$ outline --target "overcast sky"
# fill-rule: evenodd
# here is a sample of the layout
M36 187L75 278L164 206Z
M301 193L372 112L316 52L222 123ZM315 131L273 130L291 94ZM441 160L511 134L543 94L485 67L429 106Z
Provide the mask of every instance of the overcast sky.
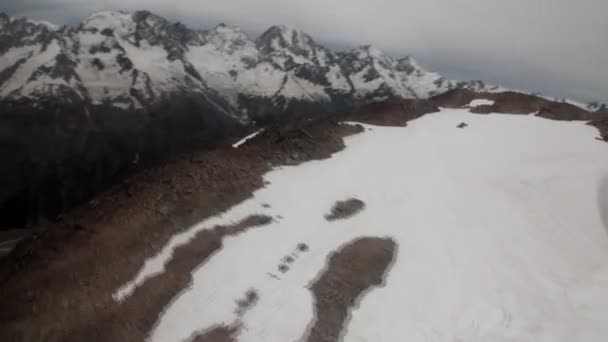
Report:
M273 24L287 24L303 30L328 47L340 49L370 43L395 56L411 55L424 66L455 79L479 79L513 88L541 92L548 95L569 97L585 101L594 100L608 102L608 0L333 0L48 0L0 0L0 10L17 17L26 16L37 19L46 19L59 24L75 24L95 10L129 10L146 9L172 20L181 21L195 28L209 28L221 22L240 26L253 37Z

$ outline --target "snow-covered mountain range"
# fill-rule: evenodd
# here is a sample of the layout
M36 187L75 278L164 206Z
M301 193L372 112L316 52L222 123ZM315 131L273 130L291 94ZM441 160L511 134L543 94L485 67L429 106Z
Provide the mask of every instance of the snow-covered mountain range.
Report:
M314 103L330 109L353 103L392 98L423 98L457 87L479 90L499 89L480 82L454 82L422 68L411 58L395 59L372 46L364 46L345 52L335 53L322 46L306 33L284 26L273 26L253 41L237 27L220 25L210 30L194 30L146 11L128 13L107 11L93 14L76 27L60 27L44 22L13 18L0 13L0 97L3 101L57 99L68 102L130 110L142 109L183 94L197 95L211 103L220 111L242 120L294 110L300 105Z

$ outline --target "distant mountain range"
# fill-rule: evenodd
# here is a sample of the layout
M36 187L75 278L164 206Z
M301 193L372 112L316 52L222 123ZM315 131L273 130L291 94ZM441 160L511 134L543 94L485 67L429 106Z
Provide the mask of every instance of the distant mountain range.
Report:
M335 53L317 43L306 33L284 26L273 26L255 40L251 40L237 27L221 25L207 31L191 29L179 23L172 23L147 11L130 12L97 12L75 27L60 27L44 22L13 18L0 13L0 98L4 101L27 99L31 101L58 100L68 103L80 103L89 107L112 107L131 111L150 107L176 97L196 95L208 102L219 111L240 120L253 120L296 110L303 103L312 103L329 109L358 102L375 101L394 97L407 98L424 98L457 87L478 90L499 90L480 81L458 82L445 79L438 74L426 71L411 58L394 59L369 44L346 52Z
M243 121L264 119L312 106L330 110L356 103L383 100L389 98L424 98L455 88L463 88L480 91L499 91L504 89L478 81L456 82L426 70L410 57L395 59L372 46L361 46L350 51L335 53L320 45L304 32L285 26L273 26L253 41L237 27L220 25L210 30L194 30L146 11L127 13L106 11L93 14L76 27L62 27L46 22L12 18L5 14L0 14L0 98L3 102L27 99L33 103L49 100L85 105L90 109L111 107L130 111L144 109L184 96L197 97L219 112ZM585 109L596 110L606 109L601 104L592 103Z

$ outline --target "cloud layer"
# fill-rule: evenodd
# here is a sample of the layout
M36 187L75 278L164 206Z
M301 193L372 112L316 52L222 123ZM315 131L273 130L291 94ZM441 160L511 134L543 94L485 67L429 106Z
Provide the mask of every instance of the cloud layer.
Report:
M321 42L332 47L344 48L367 43L373 44L393 55L412 55L424 65L451 77L462 79L481 79L510 87L585 100L608 101L608 1L602 0L413 0L290 0L227 0L223 1L201 0L107 0L103 1L83 0L26 0L2 5L0 9L14 16L22 16L74 24L95 10L129 10L146 9L174 20L178 20L196 28L209 28L220 22L239 25L254 37L273 24L288 24L304 30Z

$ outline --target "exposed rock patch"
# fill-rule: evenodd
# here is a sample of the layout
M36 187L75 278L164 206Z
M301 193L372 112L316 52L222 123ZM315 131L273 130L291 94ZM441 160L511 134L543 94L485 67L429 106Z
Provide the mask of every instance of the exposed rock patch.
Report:
M297 250L301 252L307 252L309 250L309 246L307 244L303 243L299 243L297 246Z
M198 334L194 336L189 339L190 342L236 342L236 336L240 330L239 327L231 326L224 326L220 326L214 327L207 331L203 333Z
M598 117L591 120L588 124L595 127L599 130L602 140L607 141L608 141L608 113L597 113L595 114L599 116Z
M77 325L77 329L66 332L65 340L72 341L143 341L160 316L163 309L182 291L187 288L192 281L192 271L198 266L202 264L216 252L222 248L224 238L243 233L249 229L266 225L272 221L271 217L260 215L251 215L235 224L223 226L217 226L212 229L201 231L188 243L175 249L172 258L165 266L165 271L148 279L129 296L121 302L112 302L108 300L105 308L106 314L101 317L87 317L92 320L80 320L82 325ZM248 293L243 301L237 303L243 311L257 301L257 293Z
M248 290L243 298L236 301L237 307L236 313L238 317L241 317L258 302L259 298L258 292L254 289L249 289L251 290Z
M332 208L330 213L325 215L325 220L332 221L340 219L345 219L354 216L365 208L365 203L357 198L350 198L343 201L337 201Z
M294 262L295 261L294 257L290 256L285 256L287 257L284 257L282 261L286 264L290 264Z
M387 238L367 237L352 241L331 255L326 269L310 288L313 293L315 304L315 317L306 337L307 342L336 342L344 332L349 313L361 298L363 294L371 288L382 284L391 263L395 257L397 247L395 242Z
M198 332L193 334L188 341L193 342L233 342L237 341L236 337L243 327L242 318L246 312L254 306L259 299L258 293L255 289L251 289L245 293L245 298L236 301L237 306L236 313L238 317L236 321L229 325L220 325L214 326L202 332Z

